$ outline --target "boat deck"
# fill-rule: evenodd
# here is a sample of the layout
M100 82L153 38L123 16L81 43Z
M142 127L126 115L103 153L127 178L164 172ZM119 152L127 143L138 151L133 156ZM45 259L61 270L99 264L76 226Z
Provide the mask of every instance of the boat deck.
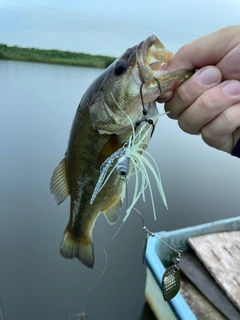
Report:
M157 319L171 319L194 320L198 319L205 320L223 319L236 320L240 319L240 217L197 226L168 232L159 232L156 237L149 241L146 258L147 262L147 275L145 292L146 298L152 309ZM162 277L167 267L174 263L174 251L170 251L168 247L158 240L159 238L166 242L167 244L177 250L183 250L184 253L179 264L182 279L181 283L180 292L173 299L168 302L163 301L161 286Z

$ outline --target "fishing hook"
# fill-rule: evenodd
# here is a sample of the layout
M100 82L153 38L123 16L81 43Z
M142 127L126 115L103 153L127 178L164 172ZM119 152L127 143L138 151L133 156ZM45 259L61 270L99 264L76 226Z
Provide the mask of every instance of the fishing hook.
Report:
M155 126L152 119L148 119L146 118L147 112L147 111L144 106L144 102L143 98L142 89L144 83L142 83L140 87L140 94L142 105L143 108L142 113L144 117L142 120L138 120L135 125L136 127L140 125L144 121L153 126L153 127L151 134L151 138L155 129ZM160 89L160 85L158 81L158 85ZM154 78L156 81L158 80Z
M144 116L147 115L147 111L144 106L144 102L143 98L142 89L144 83L142 83L140 87L140 95L142 104L143 110L142 112Z
M162 94L161 87L160 83L158 79L154 77L153 79L157 82L160 93L160 96Z

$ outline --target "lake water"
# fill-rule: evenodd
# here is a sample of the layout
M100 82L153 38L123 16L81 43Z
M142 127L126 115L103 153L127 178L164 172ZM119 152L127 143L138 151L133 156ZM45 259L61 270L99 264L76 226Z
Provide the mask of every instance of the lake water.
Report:
M62 158L66 149L72 121L79 102L83 94L92 81L100 74L101 70L85 68L6 61L0 61L0 146L1 152L0 193L0 306L5 320L58 320L85 310L91 320L128 320L140 319L144 303L145 267L141 263L144 236L140 218L133 212L115 238L105 246L107 254L107 269L98 284L88 293L84 309L83 305L85 292L95 284L105 265L105 256L102 247L114 234L121 223L114 226L109 226L104 217L99 216L94 229L95 265L93 270L86 269L78 260L65 260L60 256L59 247L64 229L69 219L69 198L57 208L53 202L49 190L49 183L53 170ZM184 133L179 129L177 123L163 116L159 120L148 150L156 160L160 169L169 209L165 210L159 195L155 192L155 200L157 211L157 222L153 218L151 204L147 196L145 204L140 200L137 206L144 217L146 226L152 231L170 230L239 215L239 197L240 183L239 174L240 160L205 145L199 136L191 136Z

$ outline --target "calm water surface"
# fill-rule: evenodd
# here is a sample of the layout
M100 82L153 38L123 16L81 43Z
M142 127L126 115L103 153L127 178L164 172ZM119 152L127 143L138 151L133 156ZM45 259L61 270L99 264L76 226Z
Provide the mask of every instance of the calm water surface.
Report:
M63 232L69 217L69 198L57 208L53 202L49 190L49 182L53 170L62 158L66 149L71 125L78 104L83 94L92 81L100 74L102 70L31 63L0 61L0 138L1 159L0 182L1 193L0 204L0 306L5 320L57 320L82 311L85 292L94 285L105 265L105 257L102 247L115 233L120 224L111 227L101 215L95 224L94 235L96 262L93 270L89 270L76 260L65 260L60 256L59 247ZM154 221L150 202L148 196L145 203L139 202L137 207L141 210L148 228L153 231L170 230L239 215L239 193L240 185L239 172L240 160L208 147L202 142L200 137L190 136L180 131L177 124L164 116L160 118L148 150L155 158L159 166L169 207L166 212L159 196L155 194L158 221ZM90 320L127 320L140 319L144 303L145 267L141 265L142 245L144 237L140 218L133 212L116 237L105 246L107 253L107 268L101 280L87 295L85 308Z

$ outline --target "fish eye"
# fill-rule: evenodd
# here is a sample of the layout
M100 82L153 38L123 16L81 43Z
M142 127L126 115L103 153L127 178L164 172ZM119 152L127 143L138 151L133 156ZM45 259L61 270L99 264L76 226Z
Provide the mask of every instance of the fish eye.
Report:
M126 72L127 68L128 67L126 62L122 61L118 61L115 66L115 67L114 71L116 75L121 75Z
M127 174L127 172L123 170L121 170L120 173L121 176L126 176Z

